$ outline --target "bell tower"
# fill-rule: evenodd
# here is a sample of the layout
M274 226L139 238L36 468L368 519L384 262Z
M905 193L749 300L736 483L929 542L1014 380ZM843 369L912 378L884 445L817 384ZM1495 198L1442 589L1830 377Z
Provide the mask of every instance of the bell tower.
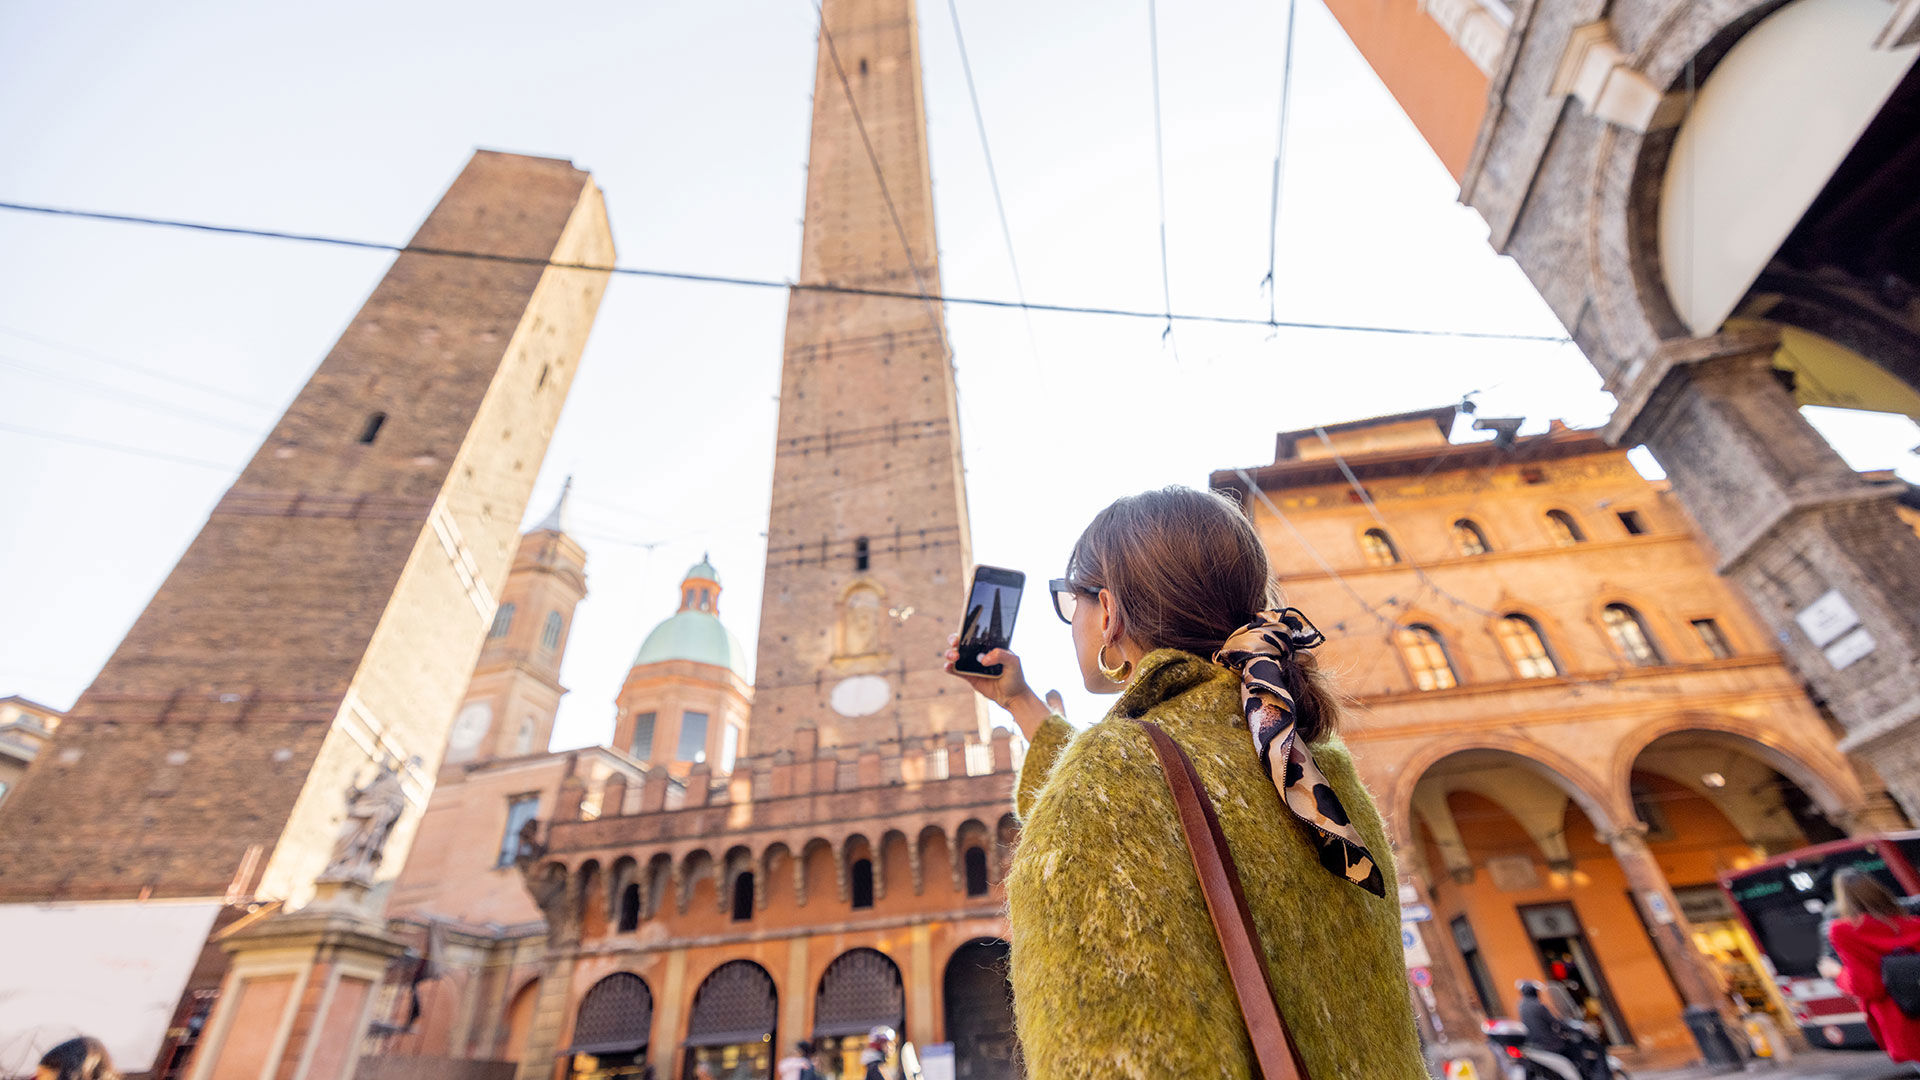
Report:
M984 712L967 689L941 671L940 656L959 616L972 558L952 370L938 296L940 287L915 10L912 0L825 0L818 50L800 281L909 294L904 298L795 291L790 292L753 716L752 750L767 754L788 745L797 730L816 728L823 747L883 738L985 730Z
M464 701L454 723L445 760L448 765L545 753L550 742L560 700L566 692L558 677L576 607L586 594L585 551L567 532L566 516L572 481L569 476L553 509L522 537Z

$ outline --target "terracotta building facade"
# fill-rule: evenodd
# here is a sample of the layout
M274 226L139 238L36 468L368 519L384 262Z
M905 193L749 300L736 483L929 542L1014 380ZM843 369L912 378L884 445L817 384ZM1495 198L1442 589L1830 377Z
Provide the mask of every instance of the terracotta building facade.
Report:
M1455 408L1281 434L1272 465L1214 473L1215 486L1239 493L1268 547L1288 603L1303 608L1330 638L1318 657L1354 701L1345 735L1393 830L1405 908L1417 912L1408 966L1431 975L1431 987L1414 993L1431 1047L1472 1047L1481 1015L1515 1015L1518 979L1564 980L1617 1047L1644 1064L1678 1063L1698 1053L1682 1016L1689 1007L1720 1011L1731 993L1791 1024L1753 945L1719 890L1716 875L1809 843L1906 824L1872 769L1840 748L1837 725L1817 709L1736 586L1721 576L1689 517L1664 484L1647 481L1601 434L1558 425L1541 435L1452 444Z
M1910 815L1920 810L1920 541L1899 517L1900 485L1877 484L1853 472L1798 411L1806 403L1920 416L1920 217L1913 212L1920 183L1920 10L1876 0L1663 0L1623 5L1401 1L1331 4L1332 11L1461 186L1460 199L1487 220L1492 247L1516 260L1620 402L1606 436L1621 446L1644 444L1658 458L1712 553L1715 567L1738 587L1788 662L1832 708L1848 751L1869 753Z

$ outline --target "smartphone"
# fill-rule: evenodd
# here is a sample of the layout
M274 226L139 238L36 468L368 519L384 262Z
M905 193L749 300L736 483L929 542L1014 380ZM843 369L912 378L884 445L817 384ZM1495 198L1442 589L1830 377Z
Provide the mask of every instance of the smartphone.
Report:
M1024 586L1024 573L986 565L976 567L957 644L958 656L955 666L957 671L988 676L1000 676L1005 665L983 665L979 657L993 650L1009 646Z

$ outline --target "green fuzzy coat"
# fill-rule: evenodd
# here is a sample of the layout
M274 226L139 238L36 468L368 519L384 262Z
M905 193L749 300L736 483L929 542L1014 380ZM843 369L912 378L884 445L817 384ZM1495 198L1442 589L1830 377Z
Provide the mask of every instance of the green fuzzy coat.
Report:
M1404 969L1398 908L1323 870L1299 824L1286 813L1244 726L1236 674L1191 654L1162 649L1144 657L1134 681L1104 720L1078 735L1058 716L1045 721L1027 753L1015 795L1023 832L1007 883L1012 929L1011 973L1017 1026L1031 1080L1104 1077L1245 1079L1258 1074L1228 974L1162 773L1139 719L1157 722L1188 752L1215 804L1258 928L1279 1007L1313 1080L1426 1080ZM1392 887L1395 877L1385 828L1344 747L1333 741L1313 747L1315 758Z

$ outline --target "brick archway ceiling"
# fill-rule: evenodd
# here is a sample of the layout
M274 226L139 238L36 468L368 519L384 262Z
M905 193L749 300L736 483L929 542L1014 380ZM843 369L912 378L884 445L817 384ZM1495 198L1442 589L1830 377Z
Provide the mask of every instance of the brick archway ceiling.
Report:
M777 1009L776 991L772 978L758 965L746 960L734 960L719 967L703 981L694 998L686 1046L712 1046L759 1042L774 1032Z
M1920 391L1920 321L1909 314L1920 294L1920 146L1920 64L1904 78L1743 299L1738 312L1801 327L1845 345Z
M607 976L595 984L582 999L575 1028L574 1043L568 1052L596 1053L623 1052L637 1049L647 1044L652 1021L652 996L644 980L636 974L621 972Z
M861 1034L876 1026L884 1025L899 1029L903 1026L905 1005L903 982L897 966L885 955L873 949L856 949L842 955L831 964L822 977L816 1001L814 1035L820 1037Z

